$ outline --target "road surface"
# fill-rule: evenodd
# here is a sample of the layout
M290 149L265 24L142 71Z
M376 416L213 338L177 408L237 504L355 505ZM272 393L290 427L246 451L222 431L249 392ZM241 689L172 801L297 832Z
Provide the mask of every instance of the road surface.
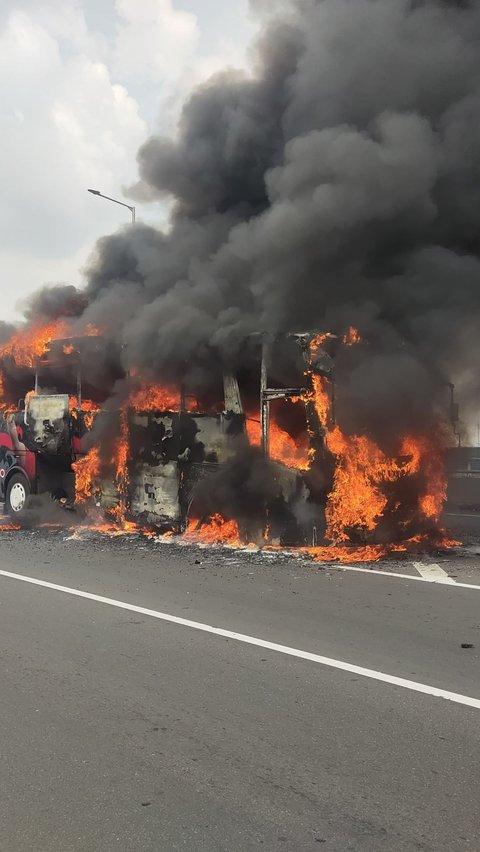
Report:
M388 575L314 567L294 559L124 540L73 540L62 532L23 532L0 533L0 586L1 852L133 852L283 850L451 852L480 849L480 589L460 587L459 582L480 586L480 558L475 551L425 563L431 582L419 561L384 567Z

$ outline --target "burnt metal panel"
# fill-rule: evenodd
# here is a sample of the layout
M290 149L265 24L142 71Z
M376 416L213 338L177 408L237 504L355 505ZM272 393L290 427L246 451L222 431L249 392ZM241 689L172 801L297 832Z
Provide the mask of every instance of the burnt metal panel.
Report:
M136 518L141 518L151 523L165 525L178 526L180 519L179 486L180 477L178 465L174 461L154 466L139 464L130 480L129 493L130 502L129 513Z
M243 434L247 441L244 429L245 420L243 415L230 414L206 415L191 415L196 427L193 450L194 454L194 461L203 461L210 464L216 464L224 462L231 458L234 454L238 445L234 439ZM197 450L202 447L202 459Z
M32 449L52 455L68 451L70 446L70 438L68 418L69 404L69 395L57 394L55 395L38 395L30 397L27 402L24 418L24 429L25 443Z

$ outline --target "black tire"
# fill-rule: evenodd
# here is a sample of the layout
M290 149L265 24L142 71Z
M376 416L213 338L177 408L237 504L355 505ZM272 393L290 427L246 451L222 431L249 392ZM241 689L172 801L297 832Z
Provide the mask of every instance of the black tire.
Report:
M17 519L23 517L27 509L29 496L31 489L27 478L21 473L14 473L10 479L7 486L5 505L5 511L13 518Z

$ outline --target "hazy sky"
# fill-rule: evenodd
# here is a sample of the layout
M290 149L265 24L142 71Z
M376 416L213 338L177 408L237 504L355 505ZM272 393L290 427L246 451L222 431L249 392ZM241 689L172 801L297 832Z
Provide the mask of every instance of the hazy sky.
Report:
M82 284L81 268L97 237L114 230L129 218L129 211L87 193L88 186L122 199L122 188L136 181L136 151L151 132L174 133L180 104L191 87L222 66L247 66L247 48L255 29L248 13L248 0L2 0L0 7L0 121L1 143L0 174L0 264L4 312L2 319L17 317L20 299L43 283L64 282ZM138 217L151 222L165 222L165 210L156 205L137 208Z

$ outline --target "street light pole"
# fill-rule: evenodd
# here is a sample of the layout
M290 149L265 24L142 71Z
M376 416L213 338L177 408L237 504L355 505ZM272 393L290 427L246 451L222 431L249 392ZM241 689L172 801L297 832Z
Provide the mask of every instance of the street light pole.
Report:
M105 195L100 192L100 191L92 189L88 189L87 191L92 194L103 198L119 205L125 207L130 210L132 218L132 224L135 224L136 218L136 211L135 206L132 206L118 200Z

